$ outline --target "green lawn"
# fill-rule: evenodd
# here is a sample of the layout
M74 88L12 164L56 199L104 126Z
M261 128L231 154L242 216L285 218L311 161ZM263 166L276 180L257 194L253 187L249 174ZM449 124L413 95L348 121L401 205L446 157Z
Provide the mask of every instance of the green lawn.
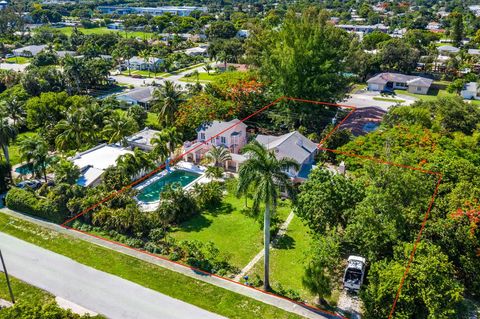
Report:
M202 72L198 74L198 81L201 82L206 83L211 82L215 80L219 74L211 73L209 74L205 72ZM181 78L180 81L187 82L196 82L197 80L197 76L195 75L191 75L193 76L186 77L186 76Z
M202 308L230 318L301 318L301 317L241 295L191 278L120 253L65 235L54 232L25 221L11 217L0 212L0 225L2 232L6 233L68 257L78 262L97 269L123 278Z
M21 156L19 151L18 142L20 140L25 137L30 137L36 134L35 132L23 132L25 133L20 133L17 137L15 141L9 148L9 152L11 164L12 166L20 163L21 161Z
M164 72L155 74L154 72L149 72L146 70L131 70L129 74L129 71L127 70L123 71L122 70L121 74L126 76L135 75L140 75L144 77L154 78L167 77L171 75L172 74L166 73Z
M147 115L146 126L151 128L158 129L160 126L158 119L158 114L156 113L150 112L149 111Z
M381 101L390 102L401 103L405 102L405 100L392 98L377 97L373 97L374 100Z
M9 276L10 281L15 300L17 302L21 301L25 301L29 303L42 304L50 301L54 299L54 296L47 292L43 290L36 287L30 285L22 281L11 276ZM0 273L0 298L9 301L11 301L9 292L5 277L3 273ZM7 272L8 270L8 260L6 260L7 266Z
M395 94L405 95L409 96L414 97L420 100L430 101L435 100L438 98L445 97L453 97L458 96L458 95L454 93L450 93L445 90L441 89L438 89L431 87L427 95L417 94L411 93L405 90L395 90Z
M8 63L14 63L21 64L25 64L30 62L31 58L24 57L18 56L20 57L15 57L9 58L5 60Z
M212 241L221 253L231 256L229 260L232 265L241 269L263 248L263 233L261 224L256 218L249 216L243 212L244 204L244 198L239 199L229 194L224 199L223 203L220 207L206 211L184 223L172 232L172 236L178 240L198 240L202 242ZM291 210L289 203L285 202L280 205L277 211L277 215L281 220L285 220Z
M105 27L93 28L87 28L89 29L79 27L78 30L84 34L98 34L119 33L123 37L129 37L127 38L138 37L144 39L149 39L153 38L155 34L150 32L136 31L129 31L125 32L124 30L115 30L109 29ZM62 28L56 28L68 36L72 35L73 27L64 27Z
M302 298L306 300L312 301L313 297L302 285L302 276L303 276L308 254L313 240L308 228L302 222L296 215L289 226L285 235L271 252L270 262L271 280L271 284L274 289L280 284L286 289L292 289L299 293ZM254 267L250 274L256 274L263 279L263 257Z

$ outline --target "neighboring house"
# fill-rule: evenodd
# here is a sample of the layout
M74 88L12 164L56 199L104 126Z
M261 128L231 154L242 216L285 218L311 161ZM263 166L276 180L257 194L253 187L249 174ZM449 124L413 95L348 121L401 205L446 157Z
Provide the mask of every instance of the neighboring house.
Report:
M476 99L480 99L479 88L479 87L477 82L472 82L465 84L465 85L463 89L460 94L465 99L470 99L468 100Z
M402 89L406 90L411 93L420 94L427 94L430 87L434 80L423 77L417 76L404 75L397 73L381 73L367 80L368 88L369 91L379 91L391 89Z
M428 30L432 31L436 31L441 29L441 24L437 22L433 22L435 21L428 23L428 24L425 29Z
M35 56L47 47L47 45L29 45L31 46L27 46L16 49L13 50L13 54L16 56L29 57L33 57Z
M147 70L154 71L155 69L158 70L160 66L163 62L163 60L159 58L151 57L147 59L142 58L137 56L134 56L124 63L124 67L128 69L129 68L132 70Z
M162 15L168 13L175 15L182 16L190 16L192 11L198 11L207 12L207 7L183 6L175 6L153 7L133 7L111 6L98 6L97 10L104 14L116 14L120 15L129 14L146 14L156 16Z
M248 30L239 30L236 35L237 37L242 38L246 38L250 36L250 31Z
M84 152L80 153L69 159L73 163L80 168L81 175L77 183L78 185L86 187L93 187L98 185L101 181L101 177L106 169L111 166L116 166L116 160L121 156L128 153L132 153L130 150L116 145L102 144Z
M288 158L292 159L300 165L300 169L298 171L292 168L285 172L290 175L295 181L300 182L306 179L313 166L318 149L317 144L307 138L298 132L294 131L280 136L262 135L257 135L256 140L263 145L269 150L273 151L277 159Z
M470 55L479 56L480 54L480 50L478 49L468 49L468 54Z
M8 6L8 2L3 0L1 1L0 2L0 10L6 9L5 8Z
M460 49L456 47L449 45L442 45L444 46L439 46L437 49L440 55L447 56L454 55L460 52Z
M197 140L193 141L185 142L183 148L183 152L187 153L185 157L187 161L199 162L205 154L213 145L218 146L222 146L228 148L232 154L232 159L231 163L227 163L227 165L239 166L233 157L237 158L238 156L233 155L238 155L241 149L247 143L246 134L246 130L247 126L242 122L236 119L227 122L215 121L203 125L197 129Z
M127 105L138 105L142 106L148 110L153 99L153 95L156 88L153 86L148 86L146 87L142 87L133 89L127 92L117 95L116 98L118 101L122 102Z
M160 131L151 129L147 127L140 131L127 138L127 142L129 146L133 149L138 148L144 151L152 151L153 149L154 145L152 145L151 140L156 137L157 133L161 132Z
M352 32L361 32L365 34L370 33L374 31L379 31L384 33L388 33L388 27L382 24L370 25L356 25L344 24L340 24L336 26L347 31Z
M208 56L207 49L206 47L202 47L198 46L200 47L194 47L183 50L184 53L189 56Z
M107 24L107 28L113 30L123 30L124 28L123 24L119 22L115 22L113 23Z
M73 57L78 55L77 54L75 51L55 51L55 53L57 56L57 57L61 58L65 58L66 55L69 55Z

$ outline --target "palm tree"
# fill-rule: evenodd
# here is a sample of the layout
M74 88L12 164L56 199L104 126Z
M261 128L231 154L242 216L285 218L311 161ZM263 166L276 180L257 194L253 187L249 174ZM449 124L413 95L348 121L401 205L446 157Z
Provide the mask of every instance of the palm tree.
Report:
M85 75L83 62L79 59L67 54L63 60L63 68L65 77L69 83L69 89L70 93L74 92L77 93L81 92L83 80L84 73Z
M179 86L170 81L165 81L165 83L158 88L154 93L154 103L158 105L159 113L158 115L160 123L167 127L173 125L174 121L174 117L180 105L183 100L182 93Z
M272 151L268 151L263 145L256 141L254 141L244 146L243 151L248 159L241 165L239 172L239 181L237 187L237 196L243 195L247 195L248 189L251 187L256 190L253 196L253 209L257 210L261 202L265 205L264 220L264 290L270 289L269 278L269 256L270 234L270 211L271 207L275 208L280 193L279 189L283 188L287 191L289 195L293 196L293 186L290 179L285 170L291 168L298 169L299 165L296 161L287 158L277 159Z
M138 130L138 125L135 120L129 117L124 113L114 112L111 117L107 118L104 122L105 126L102 132L103 136L107 139L108 143L113 143L121 141L123 145L126 144L125 137L129 136L134 132Z
M142 175L148 171L157 167L150 157L149 154L137 148L135 149L133 154L129 153L125 154L118 158L116 162L118 167L122 169L131 179L135 179L140 172Z
M208 73L206 74L210 75L209 71L210 72L212 70L212 66L210 64L206 64L203 69Z
M176 148L183 143L182 134L178 131L176 127L170 127L163 130L156 134L155 138L152 138L151 142L154 146L154 150L159 150L159 155L163 153L164 154L166 149L168 156L172 156Z
M198 83L199 79L199 74L198 70L194 70L192 73L192 75L196 77L196 83Z
M24 104L23 102L15 98L11 98L13 99L7 99L5 102L5 110L8 115L13 121L14 126L17 126L18 123L20 127L23 123L26 115L24 108L23 109Z
M150 52L147 50L145 49L141 51L140 50L139 55L143 59L148 68L148 77L150 77L150 71L151 71L149 66L148 65L150 58Z
M221 167L223 163L227 161L232 160L232 157L230 152L226 147L222 146L217 146L213 145L207 153L205 154L205 158L211 162L213 162L215 167Z
M48 155L48 145L46 141L38 135L30 136L19 141L19 149L21 156L22 160L24 160L32 166L34 172L38 173L42 173L46 182L47 182L46 169L49 160Z
M85 112L82 108L76 110L71 110L67 115L65 119L61 120L55 125L55 129L56 129L62 132L56 136L55 142L58 148L62 150L76 149L80 149L86 144L92 144L95 140L96 131L94 126L93 119L85 116Z
M10 124L9 123L7 118L6 117L2 117L0 121L0 147L2 148L5 159L7 165L10 165L10 161L9 152L8 148L11 142L15 139L18 134L18 132L15 126Z

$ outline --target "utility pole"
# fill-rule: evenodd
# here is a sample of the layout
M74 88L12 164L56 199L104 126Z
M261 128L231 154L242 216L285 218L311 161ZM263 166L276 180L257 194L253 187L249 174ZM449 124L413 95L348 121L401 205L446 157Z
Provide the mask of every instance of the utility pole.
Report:
M10 283L7 270L5 264L1 250L0 251L0 257L2 264L4 272L6 279L7 284L9 291L12 303L15 304L15 301L12 289Z

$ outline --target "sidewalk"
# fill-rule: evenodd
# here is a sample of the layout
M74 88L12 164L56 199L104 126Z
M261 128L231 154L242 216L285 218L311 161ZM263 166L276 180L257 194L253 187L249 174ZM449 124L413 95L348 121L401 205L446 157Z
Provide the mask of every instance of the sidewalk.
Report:
M185 266L126 247L72 230L67 229L55 224L18 213L7 208L2 208L0 212L38 225L58 232L63 234L84 240L116 251L139 259L165 268L193 278L237 293L252 298L279 308L311 319L341 318L333 315L326 314L290 300L243 285L231 280L197 271Z

